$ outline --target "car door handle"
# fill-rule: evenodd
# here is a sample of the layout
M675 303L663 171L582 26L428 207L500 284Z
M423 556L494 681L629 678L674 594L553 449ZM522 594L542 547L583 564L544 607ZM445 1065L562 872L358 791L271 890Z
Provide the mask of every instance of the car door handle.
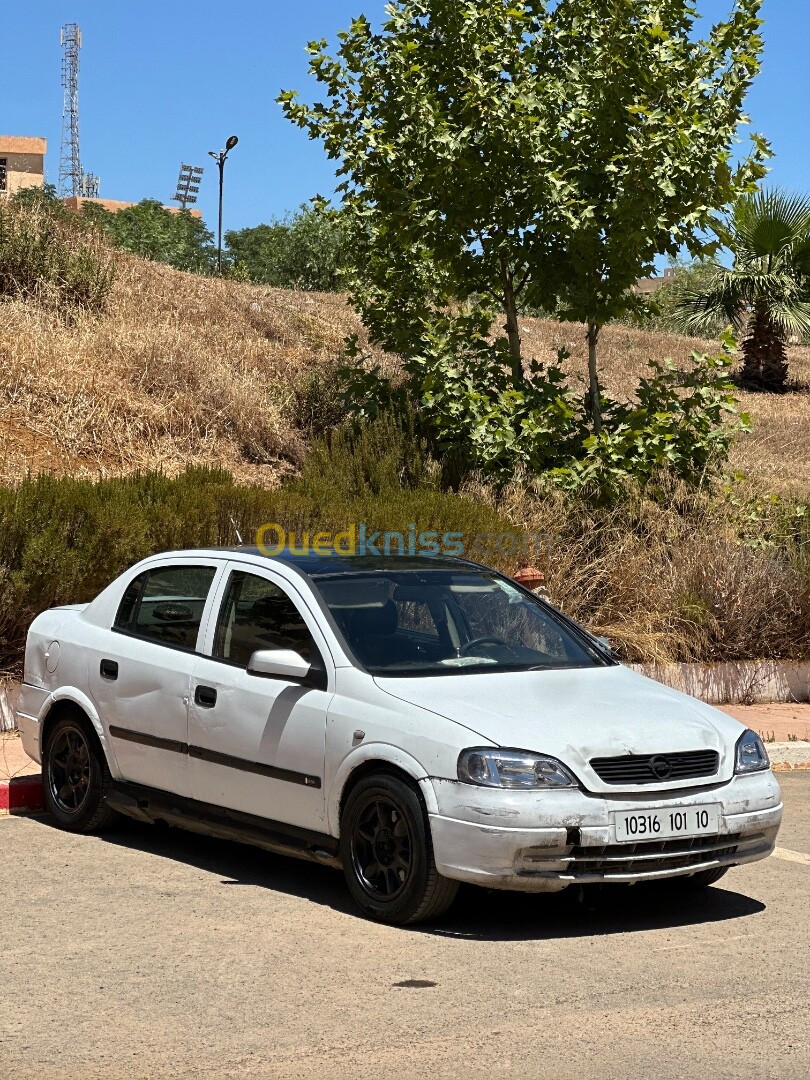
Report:
M107 659L102 659L100 663L100 673L101 677L107 680L116 680L118 676L118 663L115 661Z
M208 708L212 708L216 705L217 697L217 692L214 688L203 685L198 685L195 690L195 703L201 707Z

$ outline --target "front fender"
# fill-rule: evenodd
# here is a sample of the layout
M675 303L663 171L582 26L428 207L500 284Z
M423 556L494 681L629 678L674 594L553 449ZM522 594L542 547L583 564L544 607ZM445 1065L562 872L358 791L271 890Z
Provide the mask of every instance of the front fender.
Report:
M399 748L382 742L371 742L352 749L341 762L332 779L327 800L327 826L329 835L339 837L340 807L344 790L351 775L357 768L370 761L377 761L397 767L418 783L429 814L439 813L435 792L426 769L411 755Z

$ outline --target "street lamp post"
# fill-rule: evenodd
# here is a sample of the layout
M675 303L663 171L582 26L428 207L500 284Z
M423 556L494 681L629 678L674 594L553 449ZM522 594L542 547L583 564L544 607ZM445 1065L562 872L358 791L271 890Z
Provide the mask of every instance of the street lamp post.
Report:
M223 198L224 168L229 152L238 144L238 138L234 134L227 139L224 150L217 152L209 151L209 155L217 162L219 170L219 195L218 218L218 237L217 266L218 274L222 274L222 236L223 214Z

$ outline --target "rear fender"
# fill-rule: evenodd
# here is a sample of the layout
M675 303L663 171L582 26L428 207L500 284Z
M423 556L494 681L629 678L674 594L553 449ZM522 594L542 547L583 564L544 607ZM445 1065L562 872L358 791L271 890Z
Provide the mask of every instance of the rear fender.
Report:
M45 728L45 723L53 708L60 702L68 702L74 704L84 712L97 735L108 764L111 775L115 778L119 778L120 774L110 740L106 736L101 720L91 699L84 693L75 687L65 686L57 689L47 698L40 712L40 756L44 748L42 744L42 733Z

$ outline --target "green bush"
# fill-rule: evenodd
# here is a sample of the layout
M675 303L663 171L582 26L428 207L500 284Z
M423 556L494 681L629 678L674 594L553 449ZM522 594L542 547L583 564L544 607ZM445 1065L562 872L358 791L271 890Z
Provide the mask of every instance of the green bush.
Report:
M36 198L12 199L0 205L0 299L33 299L68 316L80 311L98 312L105 310L113 281L114 271L111 251L100 232L64 208L63 204L46 193Z
M748 416L737 413L730 371L734 341L726 337L722 353L712 356L693 353L690 370L681 371L671 362L650 361L651 375L638 381L634 403L621 403L602 396L602 427L598 435L591 432L587 404L563 367L568 354L560 349L556 363L545 365L533 361L519 389L514 387L502 341L489 342L470 320L462 315L449 317L422 341L422 352L404 359L405 378L396 386L375 367L365 368L354 341L349 341L348 354L352 364L341 371L345 407L360 421L369 422L388 409L426 438L431 451L442 460L455 462L456 483L474 469L502 484L516 477L541 477L544 483L603 500L618 497L628 483L645 484L662 469L693 485L723 470L734 435L749 428Z
M216 248L213 242L213 234L202 220L186 209L176 212L166 208L158 200L146 199L135 205L111 213L101 205L87 201L83 203L82 215L85 220L94 224L105 233L116 248L156 261L164 262L180 270L202 273L212 273L216 266Z
M250 280L271 286L309 291L334 291L340 288L347 254L347 235L338 211L327 212L317 203L303 205L294 213L266 224L225 233L229 261Z
M550 471L547 479L570 491L592 490L603 497L615 497L630 480L646 485L663 471L692 485L717 473L726 462L733 436L750 429L750 419L746 413L738 413L728 370L732 363L730 349L716 356L692 353L690 370L681 371L671 362L649 361L652 377L640 379L636 393L638 403L631 405L608 403L599 435L590 435L581 443L584 452L567 464Z
M499 533L513 528L508 520L485 504L423 487L402 488L398 481L418 483L416 456L409 451L405 470L395 447L383 463L375 463L375 454L383 449L385 429L351 440L344 434L316 449L298 481L279 491L235 485L228 472L192 468L174 479L152 472L123 478L99 480L42 476L25 480L16 488L0 488L0 667L18 669L29 621L40 611L58 604L87 602L111 580L139 559L160 551L237 544L237 530L246 544L253 544L260 525L275 522L301 542L302 532L341 531L353 523L367 523L368 529L406 531L411 521L421 529L473 533ZM512 559L504 568L514 569Z

